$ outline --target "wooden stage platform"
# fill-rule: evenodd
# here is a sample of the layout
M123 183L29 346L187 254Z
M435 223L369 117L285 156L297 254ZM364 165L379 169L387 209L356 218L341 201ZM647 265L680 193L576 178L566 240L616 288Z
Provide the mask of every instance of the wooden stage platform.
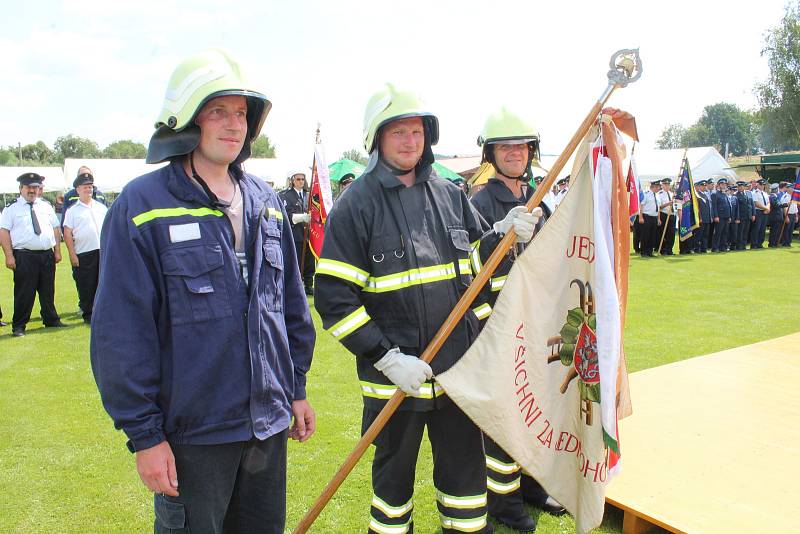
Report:
M606 502L624 511L623 534L647 532L654 525L672 532L703 533L800 533L800 336L799 332L788 336L703 356L630 374L630 386L634 415L620 422L622 473L608 485Z

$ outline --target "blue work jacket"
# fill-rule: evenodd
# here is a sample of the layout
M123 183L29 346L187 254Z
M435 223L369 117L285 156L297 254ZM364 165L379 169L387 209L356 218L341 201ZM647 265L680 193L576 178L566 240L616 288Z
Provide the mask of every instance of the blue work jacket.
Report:
M315 334L296 261L290 225L277 193L260 180L232 166L231 173L238 182L243 199L246 272L234 251L234 235L231 223L189 179L178 161L130 182L109 210L102 229L100 279L93 312L91 339L91 366L105 407L117 427L126 433L131 451L146 449L165 440L183 444L215 444L269 437L289 427L292 401L305 398L306 373L311 365Z

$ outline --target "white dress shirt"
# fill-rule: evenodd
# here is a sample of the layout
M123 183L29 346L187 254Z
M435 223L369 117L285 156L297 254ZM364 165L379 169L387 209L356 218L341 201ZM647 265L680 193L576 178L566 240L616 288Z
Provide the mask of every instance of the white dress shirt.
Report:
M759 202L766 207L770 206L769 205L769 199L767 194L760 190L756 189L750 192L754 201L755 202ZM760 208L756 206L756 209L763 212L766 208Z
M0 218L0 228L9 230L13 249L40 250L52 249L56 242L54 230L60 226L55 211L51 205L40 198L36 199L31 207L21 195L14 204L6 207ZM32 209L35 214L41 231L39 235L35 234L31 215Z
M91 251L96 250L100 248L100 234L103 222L107 212L108 208L101 203L91 198L89 204L84 204L80 200L68 209L64 221L64 226L70 228L72 232L74 243L75 253L80 254Z
M568 188L558 190L555 194L554 196L554 200L553 201L556 208L561 202L564 198L570 187L566 187Z
M641 212L645 215L652 216L654 217L658 215L658 205L657 194L652 191L647 191L644 195L644 197L641 203Z
M664 208L660 208L660 212L671 215L672 213L672 202L674 198L672 194L667 191L661 190L657 193L657 197L659 206L667 202L670 202L670 204Z

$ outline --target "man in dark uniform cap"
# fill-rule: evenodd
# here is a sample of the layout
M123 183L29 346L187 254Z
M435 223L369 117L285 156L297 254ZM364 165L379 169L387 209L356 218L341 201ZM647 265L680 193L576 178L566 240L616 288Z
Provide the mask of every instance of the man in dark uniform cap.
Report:
M744 181L737 181L737 191L736 196L738 204L740 222L737 231L735 245L737 250L745 250L749 237L751 224L755 219L755 208L752 197L745 189L748 184Z
M738 204L738 200L736 196L736 187L734 184L730 184L727 188L727 193L731 208L731 222L728 228L727 241L727 250L732 251L736 251L737 238L740 222L740 209Z
M784 225L784 212L780 205L780 198L783 193L783 184L770 184L770 192L769 199L770 207L770 211L768 217L768 222L770 230L770 234L768 244L769 248L775 248L779 246L779 237L781 237L781 230Z
M711 213L710 199L707 192L707 180L701 180L695 183L698 203L699 226L696 231L693 242L694 250L695 253L707 253L707 235L712 220Z
M100 241L101 230L108 208L102 203L92 198L94 187L94 180L92 174L87 172L79 175L73 182L73 186L79 195L79 199L67 213L62 223L65 243L68 249L79 298L79 304L84 322L90 324L94 301L99 279Z
M310 223L311 217L309 210L309 196L310 192L307 183L305 170L294 170L289 175L289 186L280 193L281 198L290 220L298 267L302 269L301 276L303 280L306 295L313 295L313 280L315 268L315 260L311 252L305 227Z
M727 237L728 227L731 221L732 209L728 195L726 194L727 182L727 178L720 178L717 182L717 191L711 195L715 223L712 244L712 252L723 252L727 250Z
M61 214L62 232L63 230L63 221L69 208L78 202L79 197L75 187L74 187L65 193L63 199L63 204L61 210ZM92 198L97 201L108 207L108 202L104 194L97 187L93 185ZM91 169L86 165L79 167L76 177L86 173L93 174Z
M347 189L353 182L355 178L354 173L347 173L341 177L339 181L339 186L338 193L334 201L334 205L337 203Z
M569 189L568 186L570 176L568 174L566 177L562 178L557 181L558 191L555 193L554 206L557 207L563 199Z
M45 327L60 327L67 326L62 323L54 305L55 266L61 259L60 248L61 234L57 217L52 206L38 197L38 191L44 179L41 175L31 172L20 175L17 180L20 184L20 196L15 203L6 208L0 220L0 243L5 255L6 267L14 271L14 313L12 321L12 334L16 337L23 336L33 308L35 296L38 292L42 319Z

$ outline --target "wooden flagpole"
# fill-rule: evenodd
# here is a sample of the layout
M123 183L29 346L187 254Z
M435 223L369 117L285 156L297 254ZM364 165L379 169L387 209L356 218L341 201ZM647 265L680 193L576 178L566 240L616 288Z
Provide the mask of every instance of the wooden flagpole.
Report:
M528 212L538 206L575 149L597 119L603 107L615 89L637 80L641 76L642 68L637 49L625 49L617 52L612 56L608 73L609 83L598 100L583 120L581 124L544 179L541 187L537 189L526 205ZM399 388L390 399L358 442L355 447L293 532L293 534L305 534L311 526L404 399L406 395ZM511 229L501 240L482 268L419 358L429 363L436 355L445 341L460 321L485 284L494 272L509 249L516 241L516 233Z

